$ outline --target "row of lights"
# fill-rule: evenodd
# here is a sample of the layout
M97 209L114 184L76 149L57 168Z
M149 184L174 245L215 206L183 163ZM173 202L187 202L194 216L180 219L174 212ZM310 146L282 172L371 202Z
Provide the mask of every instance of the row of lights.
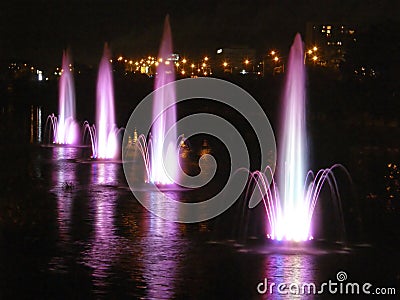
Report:
M128 71L139 71L142 73L147 73L151 72L149 68L153 66L158 67L162 62L166 65L174 64L180 74L184 75L187 73L186 68L189 59L184 58L180 60L177 58L168 58L166 59L149 56L145 59L138 60L134 62L133 60L129 60L121 56L116 61L124 63L128 65ZM193 75L201 73L205 76L212 74L210 65L209 64L209 59L206 55L200 63L191 63L190 66ZM112 62L112 60L109 61Z
M315 62L317 62L319 58L317 54L318 48L319 47L315 46L314 47L309 49L307 52L307 55L308 53L310 59Z
M33 66L29 66L27 63L19 64L15 63L11 63L8 68L12 71L16 73L29 71L31 74L35 74L35 77L36 75L38 81L48 80L48 77L44 77L43 71Z
M188 59L184 58L182 60L178 60L174 62L178 72L182 75L188 75L188 68L191 73L189 73L193 76L203 75L205 76L212 75L212 70L209 57L205 55L200 62L192 62L189 67ZM168 59L158 58L150 56L145 59L135 61L127 59L121 56L116 61L124 63L128 65L126 69L130 71L139 71L142 73L146 73L150 72L149 67L153 66L158 67L160 63L164 63L168 66L173 60L169 58ZM276 63L281 62L277 51L273 50L270 54L273 55L273 61ZM227 59L222 62L222 66L225 70L231 65ZM247 67L251 65L251 61L247 58L243 60L243 65Z
M181 60L157 58L153 56L149 56L135 61L119 56L117 59L118 62L128 65L126 69L130 71L139 71L142 73L149 73L152 66L157 67L164 62L167 66L173 62L181 75L187 75L186 67L187 62L188 64L188 59L184 58ZM200 63L193 62L190 64L191 74L193 76L201 74L205 76L212 74L211 66L209 62L209 56L204 56ZM315 46L306 52L315 63L318 59L317 54L318 48ZM268 53L271 56L274 63L279 63L281 60L279 54L277 50L272 50ZM223 68L228 68L230 66L229 62L225 60L222 64ZM248 66L252 62L246 58L243 62L244 66ZM62 72L61 68L57 68L56 72L53 74L61 76ZM72 71L72 65L70 65L70 71ZM110 60L111 64L113 61L111 58Z
M163 62L162 58L157 59L154 57L150 56L146 59L142 59L138 61L133 62L133 60L129 60L121 56L117 59L119 62L123 62L127 64L136 66L136 71L140 71L140 66L149 66L153 65L157 67L161 63ZM209 62L209 56L204 56L200 63L193 62L190 66L193 76L196 72L199 73L203 72L203 75L208 75L207 70L211 70L211 66ZM185 66L188 61L185 57L180 62L178 61L175 62L175 66L179 69L182 75L186 74ZM270 53L274 62L277 63L281 61L278 55L278 51L272 50ZM226 60L222 62L222 66L225 68L229 67L230 63ZM251 64L250 60L246 58L243 62L244 65L247 66ZM164 63L168 65L172 61L168 58ZM129 69L133 72L132 68Z

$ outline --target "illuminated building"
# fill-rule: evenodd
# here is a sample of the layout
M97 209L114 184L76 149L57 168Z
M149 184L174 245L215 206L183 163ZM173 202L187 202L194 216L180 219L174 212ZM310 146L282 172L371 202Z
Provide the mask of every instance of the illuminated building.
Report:
M355 31L353 27L342 23L318 23L308 22L306 25L306 34L305 38L306 48L306 52L310 62L321 65L334 68L338 68L343 61L344 63L346 51L352 43L356 42Z

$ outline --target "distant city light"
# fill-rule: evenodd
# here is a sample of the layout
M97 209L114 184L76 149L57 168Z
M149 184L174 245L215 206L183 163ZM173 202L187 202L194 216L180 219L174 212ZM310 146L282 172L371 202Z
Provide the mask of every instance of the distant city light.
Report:
M182 57L178 54L172 54L162 57L153 56L146 54L148 56L138 57L132 57L120 55L113 58L109 59L110 63L120 62L122 70L126 76L130 72L145 73L150 77L156 75L157 67L162 63L174 66L177 74L188 75L209 76L214 71L213 56L203 55L196 59L192 59L192 57ZM267 49L263 57L264 61L255 60L257 57L251 53L233 48L231 56L231 49L217 48L214 50L218 54L222 54L216 63L215 67L219 66L220 71L247 74L253 73L261 75L268 69L263 67L266 63L265 59L269 57L269 64L272 65L273 72L281 72L276 70L283 68L284 58L278 49ZM335 46L336 52L343 56L346 44L345 41L335 37L336 38L325 42L319 42L313 39L315 44L309 44L305 51L306 59L310 62L319 65L324 66L329 64L328 56L325 52L325 46ZM29 64L17 64L13 63L8 67L15 72L22 71L29 71L34 75L36 80L43 81L47 78L43 72L39 75L38 68ZM328 30L336 34L336 27L329 25L325 25L321 27L324 31L323 37L326 38L326 34ZM376 74L372 69L364 70L360 69L354 70L360 74L369 74L369 76L375 76ZM341 33L350 35L355 31L341 25ZM59 66L56 70L51 73L58 77L62 75L63 71ZM68 69L79 74L79 70L75 68L71 64ZM318 30L319 35L322 30ZM319 54L324 52L324 56Z
M39 70L37 70L38 80L38 81L42 81L43 79L43 72Z

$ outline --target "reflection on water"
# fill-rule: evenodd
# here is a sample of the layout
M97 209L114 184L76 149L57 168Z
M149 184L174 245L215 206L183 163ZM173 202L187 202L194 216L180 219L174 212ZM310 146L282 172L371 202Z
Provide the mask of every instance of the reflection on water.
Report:
M93 284L98 288L98 292L102 293L104 288L109 285L108 277L111 275L110 269L117 258L120 245L119 239L116 234L114 217L117 198L117 190L108 186L117 183L116 173L118 165L110 163L102 163L100 162L91 164L91 179L92 187L89 196L90 206L93 213L94 230L92 235L87 244L87 248L82 254L82 262L92 269Z
M104 298L181 299L195 298L236 299L313 299L313 295L301 296L273 294L258 295L257 284L267 277L269 283L307 283L314 282L316 286L334 276L341 269L349 272L353 278L371 280L383 274L391 286L398 275L399 265L398 255L384 253L378 261L373 254L368 253L362 257L350 253L343 255L337 251L331 255L336 248L320 252L301 249L275 248L271 245L259 246L256 241L247 248L221 243L207 243L232 224L221 225L213 220L199 224L178 224L162 220L149 212L133 197L126 184L121 164L97 161L81 161L82 151L77 148L55 147L40 149L40 155L33 156L35 172L49 181L42 185L49 193L50 214L54 210L54 216L40 233L49 252L40 251L30 255L31 259L19 258L27 256L25 248L18 257L22 262L23 268L35 272L28 285L38 298L68 298ZM175 218L182 213L173 201L165 202L158 192L143 189L141 194L155 212L166 211ZM175 200L196 201L205 195L188 190L169 190L163 192ZM397 168L393 165L386 179L392 186L397 184ZM2 272L0 263L0 274L9 286L9 273ZM45 263L37 262L38 252L45 257ZM57 228L56 239L46 238L53 233L52 228ZM371 263L368 272L357 269ZM27 247L34 247L27 238ZM386 266L384 274L377 271ZM20 284L11 282L14 288ZM45 290L43 282L47 285Z
M267 278L268 284L268 289L264 296L265 298L272 299L303 299L305 296L308 299L313 299L313 295L281 295L277 290L277 285L284 283L288 286L291 284L295 284L300 287L304 283L315 283L317 287L315 268L316 270L315 256L309 255L295 255L272 254L265 257L264 262L264 278ZM286 287L285 292L287 293L290 291ZM271 287L271 283L276 285Z
M75 157L77 153L77 149L71 148L57 147L52 149L52 159L58 162L52 169L52 173L51 175L54 187L51 191L56 195L57 203L57 215L58 237L59 246L70 242L71 223L73 202L76 196L75 190L74 188L76 184L76 164L69 161L71 159ZM50 263L52 269L60 271L65 271L66 269L65 257L54 257Z
M54 147L51 151L50 169L53 187L51 191L56 197L56 206L58 234L57 245L58 253L51 258L48 269L56 274L71 274L75 268L74 263L88 268L93 293L98 296L109 294L124 274L129 274L129 285L124 293L135 297L143 297L151 299L169 299L174 297L176 284L179 279L180 263L185 255L187 241L182 236L176 223L164 221L144 210L126 190L122 177L122 168L120 164L100 161L87 163L78 162L80 152L78 148ZM157 192L144 192L145 196L155 211L166 210L173 214L179 214L178 209L166 204ZM168 196L178 200L179 192L169 192Z
M151 299L173 299L176 282L181 262L185 254L185 241L181 239L178 229L178 224L173 222L166 221L152 215L144 221L148 223L143 225L147 227L141 242L144 246L143 251L143 276L146 282L147 288L147 296ZM155 211L165 209L165 202L158 198L159 193L149 193L148 195ZM178 209L172 210L168 208L169 213L178 213Z
M42 109L40 106L36 106L32 105L31 107L30 116L30 143L41 143L42 141Z
M118 201L129 201L129 199L118 199L118 179L117 174L120 169L120 165L111 163L99 163L91 164L91 187L89 196L91 209L93 213L93 233L87 244L86 250L82 251L82 263L92 269L92 282L95 287L95 294L106 294L116 280L115 267L124 267L134 281L130 293L135 296L146 296L151 299L170 299L174 294L174 283L179 262L184 252L184 244L180 237L176 223L165 221L152 215L143 216L139 221L137 230L130 232L136 236L129 237L119 235L116 224L116 215ZM156 210L165 209L164 202L157 198L158 194L150 192L146 194ZM127 218L137 218L131 212L127 212Z

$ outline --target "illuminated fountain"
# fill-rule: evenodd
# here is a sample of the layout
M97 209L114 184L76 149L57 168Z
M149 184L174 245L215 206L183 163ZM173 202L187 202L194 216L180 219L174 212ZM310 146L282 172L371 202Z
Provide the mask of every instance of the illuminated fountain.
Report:
M267 215L269 231L268 235L272 240L304 241L312 239L312 221L314 210L322 188L326 183L330 186L332 196L341 213L339 192L332 170L342 166L336 165L330 168L320 170L315 174L311 171L307 171L307 157L306 110L305 75L304 53L303 44L300 34L297 34L290 51L287 76L283 102L282 128L279 151L280 157L278 163L278 176L276 182L273 178L271 184L269 178L273 177L273 170L268 167L263 171L256 171L251 174L256 190L253 196L261 194ZM254 206L254 198L251 198L249 206ZM340 216L342 221L344 216Z
M153 120L150 136L147 143L145 136L139 136L138 141L138 146L143 158L148 176L146 181L156 184L168 185L177 182L176 177L179 166L179 141L177 137L176 128L172 126L176 123L175 88L174 84L166 85L175 80L174 62L172 59L172 39L168 15L165 20L162 40L158 56L159 62L155 79L155 88L153 101L153 110L152 114ZM162 89L158 88L168 85Z
M73 75L71 70L72 66L68 52L64 50L62 61L62 73L59 82L59 115L57 119L53 114L48 117L47 122L50 122L51 127L50 131L52 134L52 142L58 144L64 144L73 145L79 143L79 134L80 130L76 118L75 90L74 85Z
M97 83L96 106L96 121L95 126L90 126L88 122L84 122L85 131L89 132L92 148L92 158L101 159L114 159L117 157L119 149L118 138L119 129L117 127L115 121L114 96L113 85L112 69L110 61L111 57L107 44L104 46L104 52L99 67Z
M162 184L171 184L175 181L159 181L155 180L152 176L156 173L154 169L155 167L152 163L153 159L156 155L156 149L153 144L153 140L150 138L148 143L145 135L141 134L138 137L136 131L134 134L134 139L128 142L127 153L131 150L131 156L135 157L135 151L137 150L144 162L145 180L143 180L147 183ZM179 158L183 151L188 148L183 133L176 140L173 144L171 143L175 148L171 148L175 151L171 154L178 164ZM126 155L129 157L129 154Z

